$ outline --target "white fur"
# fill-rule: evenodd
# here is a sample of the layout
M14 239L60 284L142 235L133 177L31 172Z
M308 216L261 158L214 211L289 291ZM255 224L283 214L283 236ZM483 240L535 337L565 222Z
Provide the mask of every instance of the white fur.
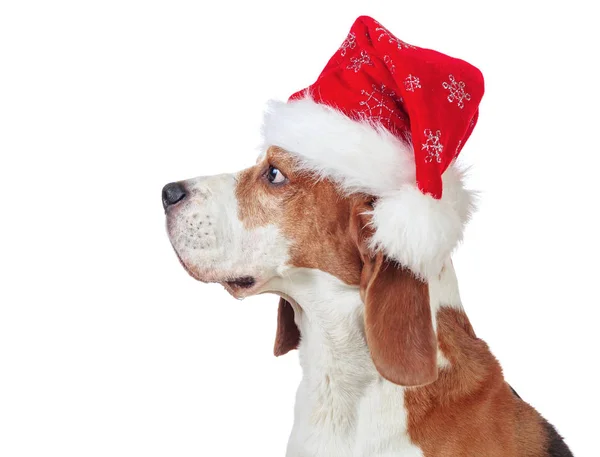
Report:
M438 274L444 261L462 238L463 229L472 208L472 195L464 189L461 173L453 163L443 176L443 196L439 201L423 193L416 187L414 154L411 146L393 135L384 128L366 121L353 120L334 108L318 103L308 97L287 103L272 101L268 104L263 126L264 147L279 146L298 157L300 168L308 170L320 178L328 178L337 183L345 193L364 193L379 197L373 212L373 223L375 230L371 245L375 249L383 249L388 255L424 278L429 278Z
M290 299L294 308L296 321L302 336L298 354L304 374L296 396L295 418L287 449L286 457L423 457L421 449L412 443L407 433L407 414L404 404L404 388L384 380L378 373L370 357L364 334L364 310L357 287L349 286L333 276L319 270L292 268L281 277L274 278L265 285L265 290L277 292ZM454 271L451 263L448 259L441 275L429 283L433 316L443 306L461 307ZM439 350L438 366L442 370L450 364Z
M200 177L184 181L189 195L178 206L168 211L174 211L169 216L168 231L173 246L183 262L194 271L204 281L220 282L248 275L250 271L256 278L258 282L279 274L288 259L288 243L275 225L269 225L249 230L244 227L238 216L238 204L235 194L235 186L236 182L234 174L224 174L216 176Z
M333 276L318 270L294 268L283 278L276 278L269 283L271 290L279 290L293 301L296 321L302 336L298 354L304 375L297 392L293 428L289 439L286 457L349 457L422 456L420 449L412 444L406 432L406 412L404 408L403 389L384 380L378 373L370 357L364 334L364 309L357 287L349 286Z

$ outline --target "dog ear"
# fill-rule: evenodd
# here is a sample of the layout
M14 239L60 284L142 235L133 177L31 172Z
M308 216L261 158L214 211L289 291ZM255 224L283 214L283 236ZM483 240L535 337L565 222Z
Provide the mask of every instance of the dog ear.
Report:
M294 311L290 303L281 297L279 303L277 319L277 327L274 348L274 356L281 356L298 347L300 340L300 332L294 320Z
M355 207L353 211L351 227L356 234L356 240L363 264L361 276L360 291L365 307L365 330L367 343L374 363L379 373L388 380L401 386L415 386L429 384L437 379L437 343L432 321L428 284L417 277L409 270L388 259L380 252L372 253L366 245L373 229L368 225L368 217L364 214L373 208L363 204Z

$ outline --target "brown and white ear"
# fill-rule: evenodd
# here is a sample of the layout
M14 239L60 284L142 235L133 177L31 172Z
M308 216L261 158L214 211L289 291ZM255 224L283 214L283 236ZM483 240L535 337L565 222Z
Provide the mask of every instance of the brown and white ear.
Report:
M274 356L281 356L298 347L300 340L300 332L294 320L294 311L290 303L283 298L280 298L277 319L277 327L274 348Z
M437 343L432 320L428 284L420 279L411 271L386 258L382 252L372 254L367 247L370 235L364 214L368 208L355 207L353 227L357 232L357 241L363 262L360 289L365 308L365 329L367 343L374 363L379 373L388 380L401 386L416 386L429 384L437 379Z

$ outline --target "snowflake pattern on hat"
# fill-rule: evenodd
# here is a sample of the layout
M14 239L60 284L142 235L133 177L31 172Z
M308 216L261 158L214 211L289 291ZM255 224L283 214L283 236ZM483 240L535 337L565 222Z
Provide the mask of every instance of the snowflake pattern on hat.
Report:
M382 38L386 38L390 44L396 44L398 50L405 48L416 49L416 47L405 42L399 39L388 31L385 27L378 23L379 26L375 30L380 33L378 38L378 42L382 40Z
M350 32L347 37L344 41L339 49L341 56L345 56L349 48L350 49L354 49L356 46L356 37L354 33Z
M425 129L424 133L426 141L422 146L422 150L426 151L425 161L428 163L434 162L441 163L441 155L443 151L444 147L440 142L441 132L440 130L433 131L429 129Z
M470 101L471 97L470 94L465 92L465 84L463 81L457 82L453 75L451 73L449 76L449 82L443 82L442 84L443 88L450 91L450 93L446 99L451 103L456 99L458 108L463 109L464 107L464 100Z
M395 66L393 61L389 55L385 55L383 60L386 65L388 65L391 74L395 74Z
M356 74L360 70L363 64L370 66L374 66L367 52L363 50L360 55L360 57L355 57L351 58L351 64L347 66L347 69L353 70Z
M392 118L402 119L402 113L396 105L390 106L389 97L396 103L402 103L402 98L396 95L395 91L388 89L383 83L379 86L372 84L372 91L361 90L361 94L365 96L365 99L360 101L359 105L364 108L358 112L362 118L368 119L369 121L379 123L391 130L393 129Z
M416 89L421 88L420 81L421 80L417 77L410 74L405 78L404 83L405 89L409 92L414 92L415 90Z

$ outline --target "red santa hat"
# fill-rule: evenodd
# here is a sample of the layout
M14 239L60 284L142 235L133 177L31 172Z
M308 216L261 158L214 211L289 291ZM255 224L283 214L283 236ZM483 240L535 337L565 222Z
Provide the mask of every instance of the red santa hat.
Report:
M355 21L347 37L313 85L292 95L287 103L271 101L265 114L263 136L266 144L280 146L298 157L300 166L338 183L346 193L362 192L377 196L372 215L374 230L370 245L424 278L439 274L443 263L460 240L472 205L472 195L464 189L461 174L454 162L476 124L479 104L484 92L483 78L479 70L465 61L403 42L372 18L363 15Z

